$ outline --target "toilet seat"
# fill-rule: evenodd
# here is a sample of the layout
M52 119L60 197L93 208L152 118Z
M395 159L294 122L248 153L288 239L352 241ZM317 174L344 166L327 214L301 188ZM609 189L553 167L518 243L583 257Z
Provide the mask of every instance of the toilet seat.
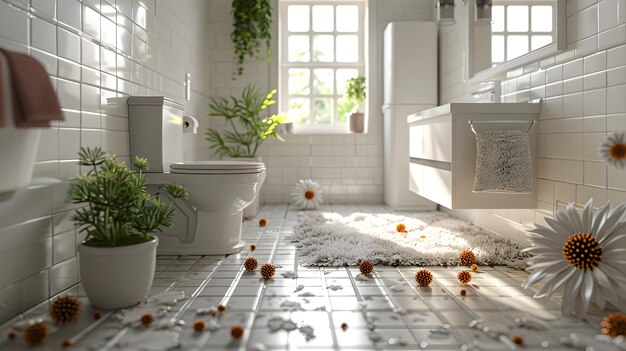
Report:
M265 167L264 163L239 161L188 161L184 162L180 162L171 164L170 169L170 173L179 174L247 174L260 173L265 171Z

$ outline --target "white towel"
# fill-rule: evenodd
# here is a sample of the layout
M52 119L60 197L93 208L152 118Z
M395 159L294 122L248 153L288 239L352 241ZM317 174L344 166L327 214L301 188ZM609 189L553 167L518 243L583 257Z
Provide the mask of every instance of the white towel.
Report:
M528 133L514 130L498 131L481 131L476 134L477 151L476 156L476 168L473 187L473 192L497 192L528 193L532 192L532 166Z

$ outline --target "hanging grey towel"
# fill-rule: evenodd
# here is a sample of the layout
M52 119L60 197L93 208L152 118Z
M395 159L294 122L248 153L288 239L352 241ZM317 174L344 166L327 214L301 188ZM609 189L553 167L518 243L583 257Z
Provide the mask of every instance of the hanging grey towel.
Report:
M527 132L513 130L509 131L482 131L476 133L477 150L476 161L476 168L474 180L473 191L478 192L499 192L530 193L532 189L532 177L530 147L529 136Z

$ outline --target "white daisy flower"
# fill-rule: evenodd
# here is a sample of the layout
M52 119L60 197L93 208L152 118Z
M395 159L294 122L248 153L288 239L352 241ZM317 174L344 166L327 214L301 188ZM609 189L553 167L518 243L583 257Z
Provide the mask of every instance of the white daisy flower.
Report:
M291 193L292 199L292 203L299 209L316 209L323 201L322 196L322 192L320 187L317 183L310 179L304 180L299 180L296 184L292 189Z
M611 165L617 168L624 168L626 165L626 143L624 140L624 133L616 132L608 135L604 143L602 143L600 149L600 153L601 157L607 161Z
M626 204L622 204L612 209L609 203L594 214L592 198L585 205L581 216L570 202L565 211L558 210L554 219L546 218L549 227L538 225L528 233L533 246L525 251L535 254L529 263L532 273L522 286L528 288L537 282L544 281L545 283L535 294L536 298L546 297L550 299L558 290L563 292L562 307L563 315L570 316L574 312L577 318L583 319L592 306L601 310L607 307L626 312L626 222L620 221L626 210Z

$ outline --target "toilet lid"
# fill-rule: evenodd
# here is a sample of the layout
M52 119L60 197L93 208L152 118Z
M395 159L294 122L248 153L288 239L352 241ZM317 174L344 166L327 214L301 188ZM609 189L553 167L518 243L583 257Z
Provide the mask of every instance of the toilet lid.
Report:
M265 170L264 163L239 161L187 161L185 162L173 163L170 167L170 172L173 173L200 174L205 174L209 173L214 174L218 173L223 174L259 173Z

